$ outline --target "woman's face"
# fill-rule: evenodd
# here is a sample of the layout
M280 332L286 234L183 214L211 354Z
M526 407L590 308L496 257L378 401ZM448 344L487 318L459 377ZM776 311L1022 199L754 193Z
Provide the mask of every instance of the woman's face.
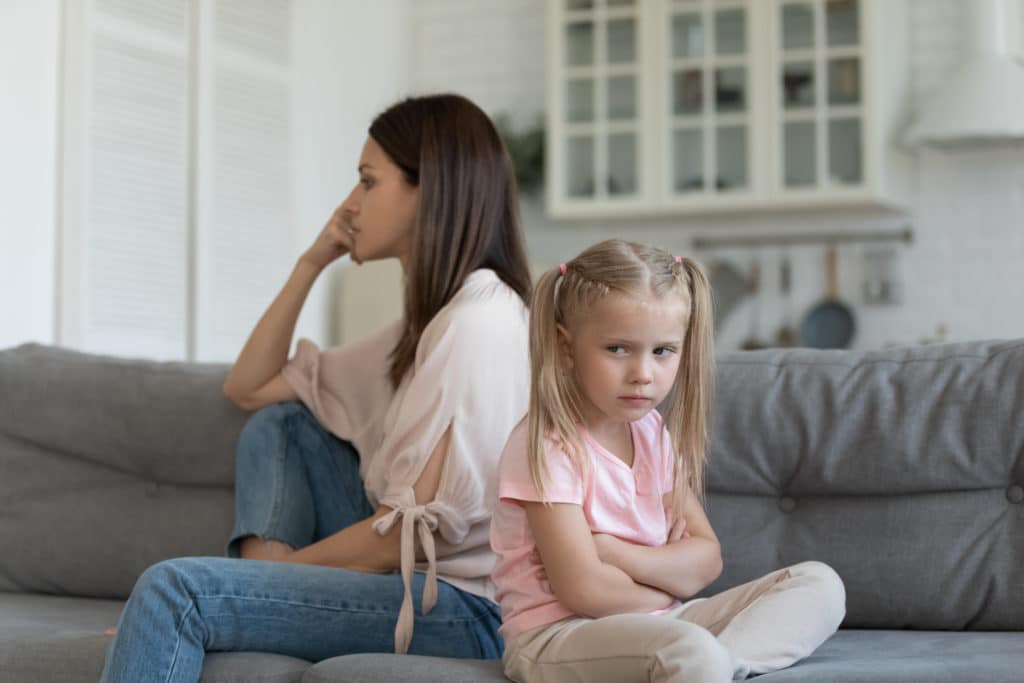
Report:
M373 137L368 137L363 147L358 167L359 181L342 205L345 227L349 234L352 258L356 263L387 258L400 258L405 269L412 246L412 234L419 201L419 190L407 182L398 166L393 163Z

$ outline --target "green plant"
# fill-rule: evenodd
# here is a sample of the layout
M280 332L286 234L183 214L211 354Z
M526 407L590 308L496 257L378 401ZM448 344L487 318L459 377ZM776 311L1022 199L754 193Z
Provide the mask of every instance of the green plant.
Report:
M534 194L542 187L544 180L545 133L542 116L538 116L534 124L522 130L517 131L513 128L510 117L503 113L494 117L495 126L507 149L515 167L515 175L520 192L524 194Z

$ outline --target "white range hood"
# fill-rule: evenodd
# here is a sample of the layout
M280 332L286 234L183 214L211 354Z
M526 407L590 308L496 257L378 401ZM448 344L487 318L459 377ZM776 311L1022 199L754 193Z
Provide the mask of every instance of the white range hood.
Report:
M1024 142L1024 65L1009 54L1005 27L1012 13L1004 0L966 0L963 5L968 14L965 28L969 31L964 63L945 80L925 101L919 109L917 119L908 129L904 140L909 144L954 147L1015 141Z

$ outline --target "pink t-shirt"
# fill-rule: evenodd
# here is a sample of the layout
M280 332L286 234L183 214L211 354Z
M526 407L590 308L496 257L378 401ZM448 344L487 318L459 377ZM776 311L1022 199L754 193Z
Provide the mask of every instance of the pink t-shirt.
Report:
M630 425L634 448L634 463L631 467L597 443L584 429L580 430L592 466L585 480L570 458L556 443L546 444L546 458L549 476L545 483L543 499L555 503L580 504L592 533L607 533L629 542L651 546L664 545L668 533L662 499L673 487L673 451L669 435L658 412L653 410ZM499 557L493 575L503 619L500 635L509 640L530 629L574 615L551 594L543 590L538 575L541 567L528 559L536 547L521 501L541 501L530 475L527 456L528 426L525 418L511 433L499 463L498 503L492 516L491 545Z

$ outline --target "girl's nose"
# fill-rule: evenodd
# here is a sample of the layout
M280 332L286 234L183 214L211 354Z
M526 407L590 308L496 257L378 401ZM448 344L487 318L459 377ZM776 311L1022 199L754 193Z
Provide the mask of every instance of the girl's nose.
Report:
M649 363L644 360L638 362L633 366L632 373L632 382L639 384L650 384L653 380L653 375Z

